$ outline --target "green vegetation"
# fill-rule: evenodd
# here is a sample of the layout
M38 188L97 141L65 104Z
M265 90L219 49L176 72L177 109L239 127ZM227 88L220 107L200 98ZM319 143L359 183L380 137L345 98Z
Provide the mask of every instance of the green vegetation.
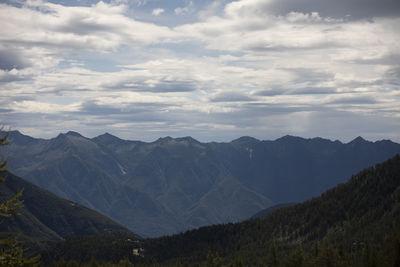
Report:
M144 249L143 257L135 257L130 260L137 266L275 266L279 267L300 266L319 266L333 267L348 266L361 267L400 266L400 155L374 167L367 169L352 177L348 183L337 186L318 197L303 203L279 209L263 218L246 221L242 223L220 225L205 227L178 235L140 241L139 246ZM97 262L88 258L83 259L75 256L66 259L86 262L86 266L129 266L128 261L117 263L123 259L122 255L112 260L97 258ZM64 243L63 255L69 255L69 248L82 246L87 240L70 240L71 244ZM98 247L100 243L110 244L111 241L104 237L95 240ZM59 257L55 259L62 266L73 266L72 263L64 262ZM122 248L128 257L131 248ZM101 264L108 261L116 265Z
M133 255L133 251L136 247L139 253L142 242L136 235L100 234L99 235L79 236L68 239L64 242L60 242L52 247L43 252L43 262L45 265L49 264L53 266L55 262L63 262L67 261L92 262L108 262L117 263L121 261L126 261L134 263L142 262L145 260L139 255L137 256Z
M16 236L9 236L0 238L0 266L37 266L40 256L29 258L24 255L24 251L19 242ZM13 216L17 215L17 211L23 207L23 203L20 199L22 195L23 190L21 190L9 199L1 199L0 206L0 224L4 222L4 220ZM5 176L0 177L0 183L4 183L6 179L6 168L7 160L3 160L0 164L0 174L3 174ZM8 145L7 139L9 134L8 133L1 137L0 138L0 146Z
M10 198L17 192L19 192L23 187L24 191L21 200L24 200L24 207L19 210L20 215L9 219L0 227L0 232L11 232L20 234L30 242L36 243L37 247L36 250L45 248L48 242L52 242L61 241L68 238L81 235L89 235L107 233L117 233L132 234L129 230L105 216L97 212L76 203L63 199L24 180L10 173L6 173L8 177L5 182L0 185L0 194L4 197Z

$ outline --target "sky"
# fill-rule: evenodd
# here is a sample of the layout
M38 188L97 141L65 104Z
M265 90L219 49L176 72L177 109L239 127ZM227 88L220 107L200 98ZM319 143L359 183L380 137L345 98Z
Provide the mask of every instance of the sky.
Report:
M166 136L178 137L191 136L200 141L229 141L242 136L250 136L265 140L273 140L285 135L293 135L307 138L320 137L347 142L359 136L372 141L387 139L400 143L400 1L396 0L194 0L116 0L103 1L83 0L55 1L27 0L0 0L0 124L34 137L50 138L71 130L92 137L108 132L124 139L150 141Z

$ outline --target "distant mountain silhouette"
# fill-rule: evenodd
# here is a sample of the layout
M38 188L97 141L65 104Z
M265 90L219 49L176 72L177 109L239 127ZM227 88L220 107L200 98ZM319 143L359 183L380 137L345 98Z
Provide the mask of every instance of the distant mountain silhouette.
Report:
M347 181L348 177L364 168L385 160L400 152L400 145L389 141L371 142L358 138L347 144L320 138L306 139L298 137L286 136L273 141L262 141L249 137L243 137L228 143L201 143L190 137L177 138L165 137L150 143L124 140L107 133L91 139L74 132L69 132L48 140L31 138L15 131L10 136L12 143L4 148L4 153L9 159L8 168L20 176L58 195L99 211L126 226L138 234L151 237L180 232L189 229L212 224L242 221L250 217L259 211L278 203L298 202L317 196L329 188Z

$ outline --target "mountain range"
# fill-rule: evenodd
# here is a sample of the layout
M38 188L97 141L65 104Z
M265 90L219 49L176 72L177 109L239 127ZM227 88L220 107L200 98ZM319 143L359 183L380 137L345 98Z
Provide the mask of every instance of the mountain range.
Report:
M243 137L227 143L201 143L190 137L178 138L165 137L150 143L124 140L107 133L94 138L87 138L75 132L69 132L50 139L37 139L24 135L14 130L10 135L11 144L3 148L2 153L8 157L8 168L18 175L41 187L70 200L101 212L139 234L152 237L175 233L206 225L240 221L250 217L259 211L279 203L289 203L302 201L318 195L337 184L346 182L349 177L362 169L383 161L400 152L400 145L387 140L370 142L359 137L346 144L321 138L306 139L298 137L286 136L273 141L262 141L249 137Z

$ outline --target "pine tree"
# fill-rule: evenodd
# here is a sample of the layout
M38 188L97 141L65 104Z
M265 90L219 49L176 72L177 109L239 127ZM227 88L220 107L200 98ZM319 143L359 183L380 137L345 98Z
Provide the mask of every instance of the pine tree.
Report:
M206 266L211 267L220 267L222 264L221 260L217 252L215 256L210 252L209 252L207 256L207 259Z
M4 238L0 239L0 266L38 266L38 263L40 256L38 256L31 258L25 258L23 255L24 251L17 239L17 237L12 237L8 238ZM6 219L12 216L17 215L18 210L23 207L23 201L19 200L22 195L22 190L19 192L10 199L0 203L0 224ZM4 182L6 178L6 174L7 170L5 167L7 163L7 159L3 159L0 163L0 182ZM0 147L9 144L8 140L9 133L6 133L4 136L0 137Z
M333 248L331 244L326 241L325 240L322 244L317 261L317 265L323 267L335 267L336 265L336 261L338 257L337 257L335 249Z
M298 267L307 266L305 263L305 258L303 249L301 247L297 247L285 260L283 264L284 267Z
M278 262L278 258L277 251L276 247L274 243L273 243L269 246L267 258L268 262L268 266L277 267L279 263Z

